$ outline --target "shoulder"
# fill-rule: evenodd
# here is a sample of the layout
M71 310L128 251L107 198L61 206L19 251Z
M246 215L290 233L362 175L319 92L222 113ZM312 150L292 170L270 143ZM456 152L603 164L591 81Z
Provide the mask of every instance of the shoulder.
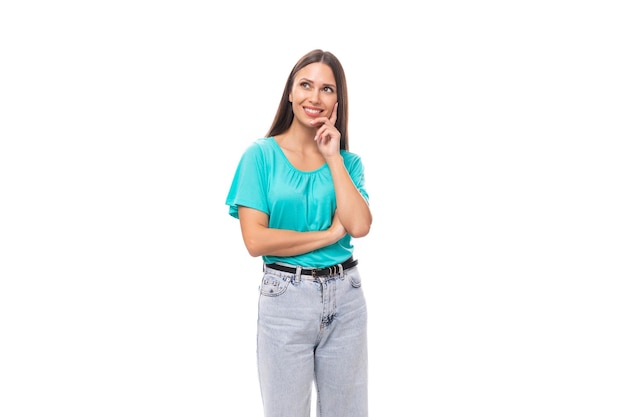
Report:
M343 150L341 150L341 154L344 160L344 165L349 166L355 164L361 164L361 157L357 154L349 151Z
M259 138L250 143L244 151L243 156L245 158L261 158L265 157L273 152L273 148L271 138Z
M255 140L252 144L253 146L257 146L261 148L268 149L273 147L274 139L271 137L262 137L264 138L259 138Z
M266 154L270 153L275 152L275 143L273 138L260 138L255 140L250 144L246 150L246 153L261 154Z

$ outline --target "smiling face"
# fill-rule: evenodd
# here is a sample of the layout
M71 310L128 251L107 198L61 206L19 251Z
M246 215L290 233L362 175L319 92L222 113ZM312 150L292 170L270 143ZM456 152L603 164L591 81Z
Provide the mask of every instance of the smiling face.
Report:
M329 65L321 63L311 63L303 68L295 74L292 88L289 96L289 100L292 104L295 120L305 125L310 127L309 121L318 117L330 117L334 106L337 101L337 91L335 78L332 70Z

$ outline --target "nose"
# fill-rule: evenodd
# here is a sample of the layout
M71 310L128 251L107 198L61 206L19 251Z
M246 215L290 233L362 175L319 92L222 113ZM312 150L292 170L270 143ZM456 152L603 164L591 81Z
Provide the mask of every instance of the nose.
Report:
M320 99L320 94L319 90L315 89L311 92L309 99L311 102L312 103L318 103L320 102L319 97Z

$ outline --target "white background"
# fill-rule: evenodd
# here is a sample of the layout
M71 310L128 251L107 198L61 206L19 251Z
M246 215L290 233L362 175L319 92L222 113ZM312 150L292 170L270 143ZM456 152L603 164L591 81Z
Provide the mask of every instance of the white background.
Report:
M626 416L625 192L626 16L615 1L335 2L227 2L126 0L102 2L58 1L6 1L0 7L0 277L0 416L36 416L262 416L255 361L256 301L262 261L250 257L242 244L238 222L228 216L225 197L241 151L268 130L289 71L299 57L315 47L330 50L344 63L350 89L350 149L363 157L374 220L371 234L355 241L369 309L371 416L548 416Z

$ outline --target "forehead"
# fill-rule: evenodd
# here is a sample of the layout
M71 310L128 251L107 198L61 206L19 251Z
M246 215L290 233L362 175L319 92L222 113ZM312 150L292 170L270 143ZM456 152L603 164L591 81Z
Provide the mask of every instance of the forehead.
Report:
M308 79L312 81L317 82L324 84L335 84L335 78L332 69L328 64L322 63L311 63L298 71L295 75L296 80L304 78Z

